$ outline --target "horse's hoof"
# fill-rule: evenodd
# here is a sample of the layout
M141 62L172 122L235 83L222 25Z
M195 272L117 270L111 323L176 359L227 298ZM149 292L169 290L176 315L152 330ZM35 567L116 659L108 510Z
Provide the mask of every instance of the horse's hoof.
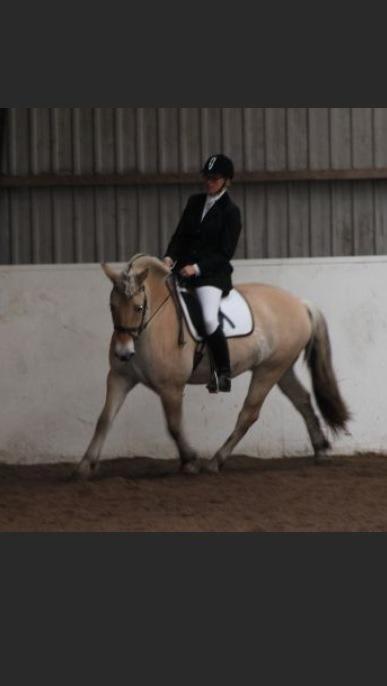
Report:
M211 458L213 459L207 460L204 464L204 470L209 473L215 474L219 473L219 466L218 462L216 458Z
M194 475L198 474L200 472L201 468L199 461L195 459L196 460L191 460L184 463L183 462L182 469L183 473L187 474Z
M317 452L314 457L314 463L317 465L332 464L333 460L332 456L327 454L323 452Z
M93 464L86 461L84 462L82 461L73 471L71 477L72 480L81 480L85 481L91 479L96 474L97 470L97 464Z

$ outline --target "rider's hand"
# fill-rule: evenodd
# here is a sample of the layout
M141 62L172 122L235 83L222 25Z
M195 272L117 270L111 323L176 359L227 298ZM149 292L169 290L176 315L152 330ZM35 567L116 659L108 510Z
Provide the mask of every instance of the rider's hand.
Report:
M169 269L171 270L173 267L175 263L173 259L171 257L167 256L166 256L163 260L164 265Z
M193 265L185 265L180 271L180 275L187 278L198 275L197 274L197 270L195 266Z

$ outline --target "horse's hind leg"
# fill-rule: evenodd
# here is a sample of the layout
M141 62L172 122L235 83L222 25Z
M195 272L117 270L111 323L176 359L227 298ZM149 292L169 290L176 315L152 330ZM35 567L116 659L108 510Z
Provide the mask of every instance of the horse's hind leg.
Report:
M120 375L110 370L107 379L107 384L106 399L104 407L99 417L94 434L84 456L76 468L75 475L82 478L89 478L96 467L103 446L114 419L122 405L129 391L136 385L137 381L133 377Z
M162 403L169 433L175 442L177 446L182 465L182 469L187 473L195 474L200 471L200 465L195 451L188 443L185 437L182 426L183 408L183 388L177 387L171 387L160 392L161 401Z
M234 448L251 426L258 419L262 405L266 397L270 390L277 381L283 370L273 369L262 365L256 368L253 372L248 392L238 418L235 428L223 445L209 462L207 466L208 471L216 472L224 463Z
M330 448L330 444L325 436L321 428L320 423L311 403L310 395L301 383L295 374L294 368L292 366L278 382L278 386L302 416L305 422L313 448L316 462L324 461L325 452Z

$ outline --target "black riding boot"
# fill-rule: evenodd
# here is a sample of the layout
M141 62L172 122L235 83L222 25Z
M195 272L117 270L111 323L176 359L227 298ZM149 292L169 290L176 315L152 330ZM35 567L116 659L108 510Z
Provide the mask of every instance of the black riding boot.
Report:
M206 342L213 357L216 373L211 379L207 387L210 393L215 393L219 391L224 392L229 392L231 389L231 376L229 352L227 340L220 325L214 333L206 337Z

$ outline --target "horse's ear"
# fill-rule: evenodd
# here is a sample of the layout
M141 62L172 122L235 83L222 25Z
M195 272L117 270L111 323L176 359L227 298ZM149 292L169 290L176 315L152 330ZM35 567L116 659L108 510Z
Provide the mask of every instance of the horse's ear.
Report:
M149 273L149 266L142 271L140 273L136 274L136 282L138 287L140 287L143 283L147 277Z
M105 274L115 285L119 278L119 274L115 272L112 268L112 267L105 263L102 263L101 266Z

